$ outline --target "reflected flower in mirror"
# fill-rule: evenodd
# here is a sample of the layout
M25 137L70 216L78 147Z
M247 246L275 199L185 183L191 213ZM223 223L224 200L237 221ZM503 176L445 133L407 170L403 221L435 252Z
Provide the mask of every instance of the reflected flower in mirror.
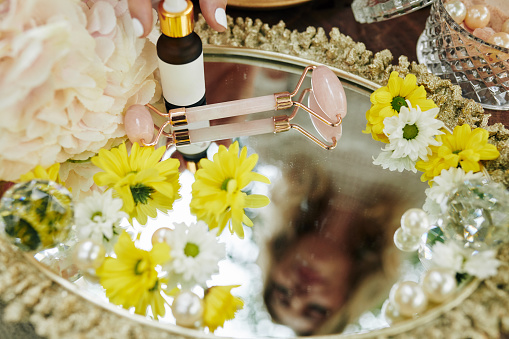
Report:
M98 156L92 157L92 162L104 171L94 175L94 181L99 186L107 186L114 191L123 201L123 209L129 216L130 224L134 218L141 224L145 226L148 217L155 218L158 210L164 213L172 209L173 203L180 196L178 191L180 187L178 180L179 174L178 170L180 162L176 159L160 160L165 152L164 146L155 150L154 147L140 147L137 143L133 144L129 156L124 142L117 148L110 150L101 149Z
M208 327L211 332L214 332L218 327L222 327L226 321L234 318L237 311L243 308L243 301L239 298L232 295L230 291L234 288L239 287L239 285L232 285L228 286L214 286L208 289L206 292L204 300L205 306L203 317L204 325Z
M218 262L225 257L225 247L224 243L219 243L215 233L209 230L208 226L203 222L199 221L189 225L182 223L176 223L175 228L167 238L167 242L171 248L171 259L168 263L164 265L164 270L169 272L169 281L168 290L173 289L178 283L183 288L190 288L196 285L205 287L206 281L210 279L212 275L219 272Z
M109 257L105 259L103 263L96 271L102 285L106 291L106 295L113 304L122 305L126 310L134 306L136 314L147 315L149 305L154 318L165 315L165 301L162 295L163 289L162 290L164 280L159 276L156 267L162 265L170 259L170 249L168 244L164 243L156 243L150 251L147 251L137 248L127 232L123 232L114 248L116 257Z
M247 148L243 147L239 156L239 146L237 140L227 149L221 144L218 151L213 157L213 161L206 159L202 159L199 164L201 168L196 172L195 181L192 186L192 200L190 204L191 212L196 215L198 219L206 222L211 230L217 228L220 235L227 225L232 234L237 234L240 238L244 237L243 224L252 228L253 223L245 213L245 208L260 208L269 204L269 198L259 194L251 194L241 191L254 181L270 184L270 180L263 175L252 171L258 160L258 154L253 154L247 157Z
M225 244L220 243L215 230L202 221L190 225L174 223L173 228L163 226L164 232L152 237L152 249L148 250L137 247L126 231L136 232L133 218L145 223L159 211L166 212L172 208L174 200L179 198L179 160L170 158L162 160L166 148L141 147L136 143L129 149L125 143L110 150L101 149L98 155L91 159L91 163L103 171L94 174L96 184L105 188L104 192L99 188L91 192L89 196L72 199L76 204L76 220L65 222L65 230L69 230L74 225L78 239L59 239L71 247L64 246L50 249L46 254L38 254L42 261L46 259L64 277L74 280L84 277L100 283L109 301L126 309L134 309L135 313L157 319L165 315L166 304L171 305L177 325L185 320L194 320L187 326L195 328L206 327L212 332L229 320L234 318L236 311L243 307L242 300L232 295L231 290L237 285L208 287L212 276L219 271L219 262L226 257ZM239 151L238 141L228 149L220 149L221 155L216 154L216 163L210 161L212 168L225 176L222 181L228 194L233 195L234 199L225 198L227 203L239 201L242 215L244 215L244 209L268 205L268 197L243 192L253 180L268 183L268 179L252 171L258 159L257 153L247 156L247 147ZM191 291L205 291L205 296L195 295L195 299L202 307L200 312L193 314L183 314L181 305L188 299L182 298ZM39 167L23 177L29 178L37 176L57 178L59 164L46 169ZM208 192L206 185L204 189L193 187L193 193L211 202L225 197L203 194ZM19 197L22 202L30 196L30 192L22 192ZM129 219L131 225L119 226L123 218ZM51 230L41 230L40 238L49 235ZM196 173L203 173L202 179L211 174L201 169ZM29 200L29 207L38 206ZM139 240L145 228L136 236ZM228 207L224 212L233 209Z

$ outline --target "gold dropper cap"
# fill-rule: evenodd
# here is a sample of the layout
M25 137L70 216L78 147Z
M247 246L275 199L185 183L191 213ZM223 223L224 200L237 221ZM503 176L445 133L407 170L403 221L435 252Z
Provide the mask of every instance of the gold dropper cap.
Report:
M164 8L164 0L160 0L158 7L158 11L160 22L160 27L163 34L169 37L177 38L184 37L192 33L194 28L194 16L193 5L191 1L187 0L187 7L184 11L177 13L173 13L167 12Z

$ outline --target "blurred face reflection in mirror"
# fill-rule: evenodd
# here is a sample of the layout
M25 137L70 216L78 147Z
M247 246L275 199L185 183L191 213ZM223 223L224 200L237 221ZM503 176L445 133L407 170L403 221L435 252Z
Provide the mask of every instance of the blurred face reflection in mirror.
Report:
M300 335L312 334L331 314L336 312L344 305L349 288L349 277L352 263L340 245L334 240L317 233L311 233L296 240L287 250L281 260L275 262L269 274L270 287L268 286L268 306L275 320L293 329Z
M399 262L398 252L393 245L392 238L402 212L399 203L384 185L363 189L352 183L335 179L326 171L318 168L309 168L310 162L304 157L296 159L271 192L271 208L268 212L270 221L268 227L274 231L267 245L267 265L264 297L266 308L275 322L289 327L299 335L339 333L362 313L383 302L394 280Z

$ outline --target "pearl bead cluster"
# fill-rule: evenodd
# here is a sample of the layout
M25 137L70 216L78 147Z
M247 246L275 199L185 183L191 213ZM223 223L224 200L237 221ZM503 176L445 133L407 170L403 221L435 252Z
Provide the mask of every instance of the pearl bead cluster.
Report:
M430 227L427 214L421 209L413 208L406 211L401 218L401 227L397 229L394 235L394 243L399 250L406 252L412 252L417 250L421 243L421 236L428 231Z
M454 272L446 269L431 269L426 272L420 283L412 281L405 281L395 284L390 291L389 298L384 304L382 308L382 313L388 323L392 323L412 317L422 313L430 306L442 303L451 298L455 293L457 285Z
M413 317L421 313L427 309L429 304L436 303L442 303L451 297L456 292L456 285L455 272L449 270L437 268L428 270L419 284L413 281L405 281L397 283L392 288L388 299L384 304L382 308L382 312L388 322L392 323L406 318ZM395 232L394 239L395 245L401 250L407 252L416 251L421 244L422 235L428 231L430 226L426 212L421 209L414 208L406 211L401 218L401 227Z
M493 28L489 26L492 17L489 9L487 6L480 4L467 7L462 0L450 0L444 4L445 8L453 20L461 26L465 28L475 36L484 40L492 44L507 48L509 48L509 18L504 21L499 32L496 32Z

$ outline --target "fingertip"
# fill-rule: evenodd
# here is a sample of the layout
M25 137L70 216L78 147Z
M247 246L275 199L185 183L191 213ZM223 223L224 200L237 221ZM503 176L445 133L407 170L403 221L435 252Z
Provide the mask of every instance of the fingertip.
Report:
M132 20L134 32L137 37L145 37L151 32L152 28L152 22L153 18L151 0L128 0L128 5Z
M227 27L227 20L226 13L224 8L218 7L215 11L215 19L217 23L218 24L223 27L222 28L221 31L224 31Z
M226 30L227 26L227 18L225 10L227 2L224 0L200 0L200 5L201 11L206 21L210 27L217 31L221 32Z
M145 32L145 30L143 26L140 21L137 18L133 17L132 20L133 28L135 36L139 38L143 36Z

